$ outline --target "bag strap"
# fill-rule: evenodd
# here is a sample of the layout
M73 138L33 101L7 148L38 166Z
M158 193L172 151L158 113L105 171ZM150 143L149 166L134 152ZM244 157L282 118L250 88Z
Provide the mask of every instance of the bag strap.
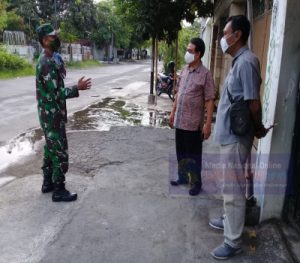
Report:
M230 92L229 93L228 84L226 87L228 97L231 104L235 103L234 102L234 100Z

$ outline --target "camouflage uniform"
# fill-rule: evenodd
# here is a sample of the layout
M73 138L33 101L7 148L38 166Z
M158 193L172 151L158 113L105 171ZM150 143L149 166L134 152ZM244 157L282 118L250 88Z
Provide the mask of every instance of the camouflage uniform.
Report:
M57 183L61 183L65 181L65 174L68 170L68 147L66 133L67 112L66 105L66 99L80 96L79 95L77 85L69 88L64 86L65 70L64 64L59 54L55 52L52 56L45 51L43 51L40 56L36 68L36 96L38 104L38 110L39 120L45 136L46 144L44 147L44 157L42 169L45 177L50 178L52 177L52 182Z

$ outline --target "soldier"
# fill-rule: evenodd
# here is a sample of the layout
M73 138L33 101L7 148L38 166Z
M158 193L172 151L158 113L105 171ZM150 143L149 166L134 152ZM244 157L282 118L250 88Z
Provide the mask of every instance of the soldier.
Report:
M64 87L64 80L66 73L63 61L57 52L60 47L60 41L54 28L49 24L42 24L37 30L39 41L43 48L36 67L36 94L40 124L44 132L46 143L44 147L44 157L42 169L43 171L43 178L42 193L47 193L53 191L52 198L53 202L64 201L73 201L77 199L77 193L71 193L65 189L65 175L68 170L68 147L66 133L67 112L66 107L66 99L79 96L79 90L88 90L91 86L91 79L79 79L78 84L72 87Z

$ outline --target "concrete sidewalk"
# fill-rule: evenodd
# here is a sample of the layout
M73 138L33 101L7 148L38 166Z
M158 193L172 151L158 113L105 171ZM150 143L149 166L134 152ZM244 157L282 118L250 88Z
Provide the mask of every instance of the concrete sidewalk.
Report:
M40 174L41 156L41 149L25 163L7 171L7 177L22 170L24 176L0 188L0 262L7 263L33 262L94 263L153 263L174 263L215 262L209 252L223 241L222 233L208 227L208 219L222 214L222 201L219 195L220 180L213 171L203 170L203 192L197 197L188 197L188 188L183 187L178 192L169 186L169 178L176 175L171 171L176 171L174 134L173 130L142 127L114 127L109 131L102 132L94 131L84 131L68 133L70 153L70 170L67 176L67 188L79 192L79 199L73 203L52 203L50 194L42 194L40 190L42 178ZM252 228L246 228L244 234L244 253L226 262L262 262L267 263L291 262L290 257L276 225L271 223ZM210 142L204 142L204 153L217 153L217 148Z

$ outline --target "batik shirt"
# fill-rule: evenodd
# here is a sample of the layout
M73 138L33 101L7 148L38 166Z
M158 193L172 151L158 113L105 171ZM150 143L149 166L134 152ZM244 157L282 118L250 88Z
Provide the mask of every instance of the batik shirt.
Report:
M214 82L211 74L209 70L203 66L202 61L196 69L191 70L188 65L184 67L180 75L178 82L178 86L177 101L174 124L175 128L184 130L193 131L202 130L204 122L205 101L211 100L215 98L215 91Z

